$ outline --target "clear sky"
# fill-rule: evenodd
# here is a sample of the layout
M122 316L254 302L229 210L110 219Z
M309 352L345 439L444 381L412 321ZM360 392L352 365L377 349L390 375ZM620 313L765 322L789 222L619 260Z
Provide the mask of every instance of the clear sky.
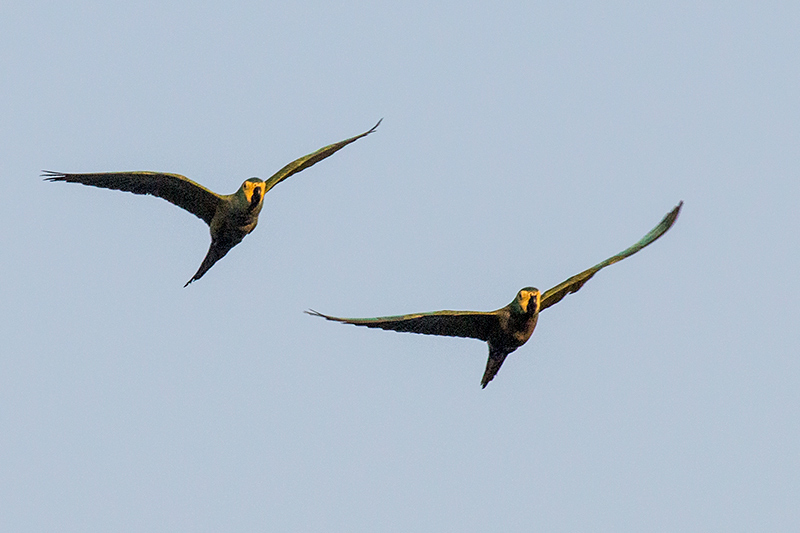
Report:
M800 524L800 316L799 305L800 4L789 2L285 2L53 2L7 0L0 4L0 341L0 531L454 531L796 531ZM199 281L183 289L208 249L208 229L200 220L160 199L41 180L41 169L69 172L153 170L181 173L220 193L232 193L247 176L267 177L292 159L368 129L383 116L379 130L269 191L258 228ZM338 316L377 316L443 309L492 310L507 304L522 286L550 287L637 241L682 199L686 204L674 228L650 248L597 274L583 289L543 313L531 341L511 355L485 391L479 385L488 350L480 341L393 333L336 324L302 314L307 307Z

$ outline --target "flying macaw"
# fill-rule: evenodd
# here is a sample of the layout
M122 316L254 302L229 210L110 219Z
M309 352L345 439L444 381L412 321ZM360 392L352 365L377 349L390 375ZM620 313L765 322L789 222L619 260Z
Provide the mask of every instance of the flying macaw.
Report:
M568 294L576 292L593 276L602 269L636 253L662 236L675 222L683 203L681 201L660 223L639 241L625 250L551 288L542 294L536 287L526 287L520 290L512 302L502 308L489 312L444 310L433 312L371 318L342 318L323 314L313 310L306 311L308 314L343 323L395 331L435 335L473 338L488 342L489 356L481 384L483 388L493 379L508 355L527 342L534 330L541 311L559 302Z
M218 261L255 229L263 204L264 195L278 183L328 157L349 144L375 131L381 120L372 129L361 134L325 147L291 162L265 181L255 177L245 180L237 192L229 195L220 195L181 175L157 172L143 171L74 174L44 171L43 176L48 181L63 181L160 197L194 214L210 226L211 242L208 252L196 273L183 287L200 278Z

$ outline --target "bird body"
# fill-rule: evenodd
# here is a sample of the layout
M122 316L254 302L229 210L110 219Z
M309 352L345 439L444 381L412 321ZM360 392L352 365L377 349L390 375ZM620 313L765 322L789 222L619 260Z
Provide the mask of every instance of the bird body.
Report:
M263 206L263 196L266 183L256 177L245 181L236 193L229 195L221 196L214 215L210 223L211 244L207 253L196 274L187 282L185 286L195 280L200 279L213 264L227 254L231 249L242 241L246 235L250 233L256 228L259 215Z
M211 242L209 249L197 272L185 285L199 279L220 259L256 228L266 193L278 183L328 157L347 145L375 131L380 121L372 129L354 137L329 145L289 163L265 181L258 178L248 178L234 194L220 195L179 174L144 171L74 174L44 171L43 175L47 181L62 181L159 197L194 214L210 226Z
M535 329L540 312L563 299L566 295L577 291L600 270L636 253L662 236L675 222L682 206L681 201L657 226L631 247L568 279L543 293L533 287L525 287L519 291L513 301L504 307L490 312L462 311L444 311L372 318L343 318L326 315L313 310L305 312L332 321L373 328L415 333L473 338L486 341L489 348L489 356L481 384L483 388L492 380L508 355L527 342Z
M520 290L514 300L508 305L494 312L498 319L498 326L492 333L487 341L489 352L486 368L480 384L484 387L492 380L508 355L527 342L532 335L538 320L541 293L536 288L527 287Z

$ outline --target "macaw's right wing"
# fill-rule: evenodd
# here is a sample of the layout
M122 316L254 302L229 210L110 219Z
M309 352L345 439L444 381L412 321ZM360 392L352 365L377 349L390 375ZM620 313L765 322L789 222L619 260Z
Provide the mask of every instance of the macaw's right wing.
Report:
M147 194L162 198L186 210L200 218L210 225L221 199L219 195L181 175L165 173L144 171L97 173L74 174L44 171L42 175L48 181L62 181L109 189L131 192L135 194Z
M308 314L343 323L374 328L431 335L449 336L471 338L487 341L492 333L499 329L499 320L497 314L490 312L452 311L442 311L394 316L370 318L343 318L326 315L309 309Z

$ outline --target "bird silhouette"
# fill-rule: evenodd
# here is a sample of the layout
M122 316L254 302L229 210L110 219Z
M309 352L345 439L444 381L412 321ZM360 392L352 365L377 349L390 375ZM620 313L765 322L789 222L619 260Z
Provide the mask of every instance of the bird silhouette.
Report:
M194 276L183 287L199 279L218 261L255 229L266 193L280 182L330 156L347 145L375 131L381 120L371 129L361 134L327 146L289 163L265 181L258 178L251 178L244 181L238 191L229 195L220 195L179 174L144 171L93 173L66 173L43 171L42 175L48 181L62 181L159 197L197 216L210 226L211 242L208 252Z
M360 326L405 332L433 335L473 338L488 342L489 356L481 382L483 389L494 378L507 356L525 343L532 335L540 312L562 300L567 295L577 291L600 270L633 255L659 238L674 224L684 202L680 202L660 223L635 244L621 252L570 278L543 293L533 287L525 287L519 291L513 301L504 307L491 312L445 310L441 311L372 318L343 318L326 315L310 309L306 313L333 321Z

